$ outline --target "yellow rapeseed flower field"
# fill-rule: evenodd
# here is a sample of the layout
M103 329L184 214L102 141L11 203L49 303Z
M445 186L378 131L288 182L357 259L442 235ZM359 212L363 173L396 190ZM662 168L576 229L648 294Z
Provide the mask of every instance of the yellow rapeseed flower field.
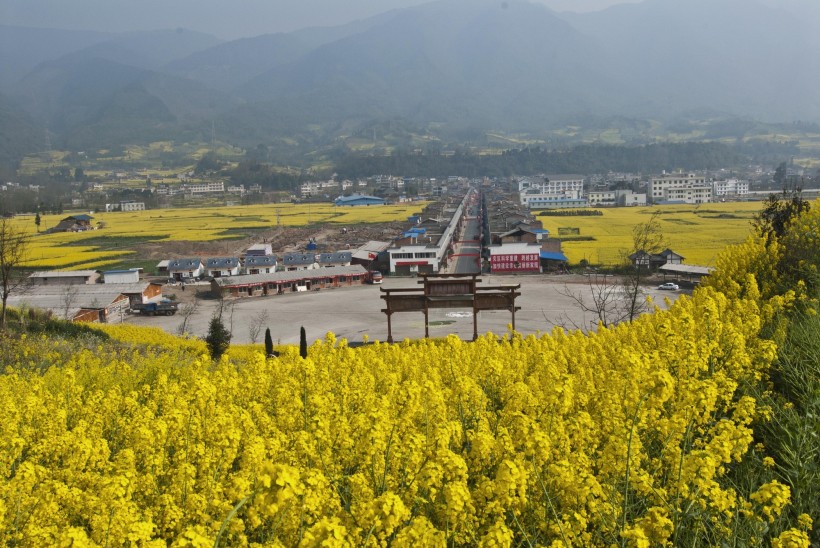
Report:
M33 240L28 266L39 268L96 268L117 262L133 251L133 243L149 241L209 241L232 238L231 230L240 229L267 229L279 226L304 226L308 224L332 223L340 226L357 224L402 221L424 209L426 201L385 206L357 207L337 207L332 204L274 204L222 207L167 209L127 212L94 213L94 222L104 223L103 229L81 233L38 234ZM602 216L572 216L566 217L538 216L553 237L560 237L560 228L578 229L580 237L592 240L564 240L563 249L572 264L585 259L593 264L612 265L619 263L623 252L630 248L632 227L649 220L653 212L659 212L661 226L671 249L684 256L687 264L713 265L716 255L728 245L741 242L748 233L752 219L762 206L759 202L731 202L699 205L654 206L625 208L601 208ZM43 215L41 231L54 226L68 215ZM15 222L33 235L37 233L33 217L18 217Z
M630 249L633 226L649 221L653 213L658 212L661 227L671 249L684 256L686 264L714 265L716 255L728 245L740 243L748 236L751 221L763 205L759 202L732 202L696 205L679 205L618 208L596 208L603 212L602 216L577 216L564 217L542 216L537 217L550 232L552 237L559 237L559 228L578 228L582 237L591 237L595 240L565 241L562 248L572 264L585 259L592 264L614 265L619 263L623 252Z
M232 238L231 230L240 229L268 229L278 226L303 226L308 224L333 223L338 225L400 221L421 211L428 202L416 202L382 206L358 207L337 207L332 204L274 204L222 207L166 209L126 212L93 213L94 223L103 223L104 228L82 233L66 233L44 234L45 230L56 225L68 215L42 215L39 235L32 216L15 218L15 223L34 236L27 265L36 268L93 268L117 262L125 255L133 252L132 247L136 241L209 241Z
M156 329L125 325L68 327L41 332L22 314L16 330L2 333L0 389L0 546L261 546L328 547L447 546L458 547L761 546L809 548L814 517L794 511L809 480L797 479L760 444L762 428L774 418L769 396L787 313L816 309L802 279L786 290L777 265L788 246L809 258L800 270L815 275L819 213L816 209L789 226L781 242L755 235L719 254L717 272L666 308L590 333L558 329L543 335L487 334L470 343L455 337L353 347L329 333L301 354L295 347L281 347L278 357L269 358L251 346L233 347L215 361L201 340L176 338Z

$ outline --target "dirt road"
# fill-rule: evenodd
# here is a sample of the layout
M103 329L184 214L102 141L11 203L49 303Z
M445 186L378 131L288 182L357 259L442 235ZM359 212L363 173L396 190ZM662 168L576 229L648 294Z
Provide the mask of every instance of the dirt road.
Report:
M263 342L265 328L270 328L274 342L281 344L298 344L300 326L304 326L310 342L323 337L328 331L351 342L360 342L366 334L370 340L386 341L387 337L386 315L380 311L385 306L378 286L365 285L312 292L228 300L223 305L223 320L232 332L234 343L250 343L256 330L256 342ZM481 275L481 285L521 285L515 322L516 331L526 335L548 332L558 325L594 327L597 322L593 316L580 310L578 304L566 294L568 289L579 294L589 293L583 277L570 275L539 275L521 276ZM195 299L197 289L204 292L209 286L186 286L185 291L169 287L164 293L176 293L183 303L197 302L195 312L187 319L186 331L193 336L205 337L211 317L218 311L219 301L208 298ZM447 309L430 311L430 337L442 337L452 333L466 340L473 338L472 309ZM393 314L393 335L395 340L424 338L424 316L420 313ZM478 333L506 333L511 322L511 313L504 311L480 312L478 319ZM126 316L125 322L137 325L158 326L169 332L177 332L184 319L181 312L174 316L164 317ZM660 307L665 307L664 298L675 299L685 291L660 291L651 286L646 291ZM386 278L383 288L418 287L416 278Z

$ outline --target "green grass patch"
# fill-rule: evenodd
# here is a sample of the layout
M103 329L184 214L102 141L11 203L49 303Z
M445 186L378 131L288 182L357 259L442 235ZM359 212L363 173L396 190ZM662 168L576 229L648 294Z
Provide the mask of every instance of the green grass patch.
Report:
M67 246L75 246L79 247L92 246L98 247L100 251L111 251L115 250L119 251L125 248L130 249L137 245L164 240L171 238L168 233L163 235L153 235L149 237L141 236L97 236L79 240L73 241L63 244Z
M559 238L562 242L575 241L596 241L596 238L592 236L583 236L577 235L579 236L559 236Z
M698 223L689 220L677 218L664 218L663 221L666 222L678 224L683 225L697 225Z

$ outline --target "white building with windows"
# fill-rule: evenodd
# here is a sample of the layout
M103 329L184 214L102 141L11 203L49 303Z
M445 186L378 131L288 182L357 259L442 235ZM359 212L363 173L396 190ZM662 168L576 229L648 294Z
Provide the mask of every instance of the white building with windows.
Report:
M144 202L128 201L124 201L117 204L105 204L105 212L120 211L124 212L135 211L142 211L146 209Z
M736 179L729 179L725 180L713 181L713 189L715 197L736 196L745 196L749 194L749 182Z
M677 173L675 174L666 174L660 177L652 178L651 183L651 195L653 203L664 202L679 202L692 204L707 203L712 201L713 192L711 183L707 183L705 176L689 173Z
M518 181L518 191L520 198L520 204L528 206L553 202L561 202L565 200L582 200L584 185L584 177L579 175L549 175L544 177L530 178L525 178Z
M222 193L225 192L224 182L220 181L216 182L196 183L187 185L186 191L192 194Z
M636 193L628 189L623 190L616 190L616 203L620 206L645 206L647 203L647 197L646 193Z
M465 210L465 205L471 197L472 191L470 191L455 210L448 224L436 241L425 244L415 242L387 249L389 257L389 271L393 274L402 275L427 274L437 273L445 260L448 251L451 247L455 234Z
M591 206L614 206L617 202L617 195L615 190L608 190L606 191L594 191L588 192L587 197L588 204Z

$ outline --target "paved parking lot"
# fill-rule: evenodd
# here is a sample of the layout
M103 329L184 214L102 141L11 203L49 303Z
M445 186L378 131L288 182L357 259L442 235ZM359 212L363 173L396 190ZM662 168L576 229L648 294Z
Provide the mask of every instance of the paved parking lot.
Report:
M300 325L305 327L309 342L323 337L329 331L351 342L360 342L366 334L370 340L386 341L387 337L386 315L380 311L385 307L378 285L365 285L309 292L226 300L223 310L223 320L233 333L232 343L250 343L252 326L259 326L258 342L263 343L265 327L270 328L274 344L298 344ZM563 275L540 275L518 276L482 275L480 285L521 285L521 295L516 301L521 310L516 313L516 331L526 335L550 331L555 325L588 326L596 324L593 316L582 312L575 301L564 294L568 288L577 293L589 292L579 276ZM447 309L430 311L430 337L442 337L452 333L466 340L473 338L472 309ZM398 313L393 315L393 335L395 340L424 338L424 317L422 313ZM198 299L196 311L188 320L187 330L190 335L205 337L210 319L220 305L216 299ZM478 331L480 335L490 331L498 334L506 332L511 321L511 313L504 311L480 312L478 319ZM158 326L170 332L177 332L184 319L180 313L169 317L126 316L124 321L137 325ZM658 291L655 286L646 289L658 305L664 306L664 296L674 300L685 291ZM416 278L387 278L382 288L418 287ZM169 288L184 300L191 301L196 288L190 286L183 292Z

